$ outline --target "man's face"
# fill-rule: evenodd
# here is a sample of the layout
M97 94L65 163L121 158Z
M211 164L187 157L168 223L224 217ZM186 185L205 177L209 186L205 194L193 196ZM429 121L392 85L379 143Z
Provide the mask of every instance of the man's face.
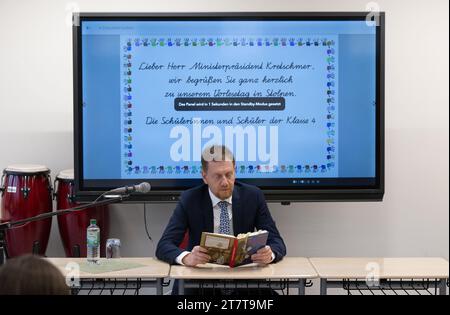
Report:
M229 198L232 194L234 186L235 178L235 171L234 166L232 161L212 161L208 163L207 171L202 170L202 175L204 183L208 185L213 194L222 200Z

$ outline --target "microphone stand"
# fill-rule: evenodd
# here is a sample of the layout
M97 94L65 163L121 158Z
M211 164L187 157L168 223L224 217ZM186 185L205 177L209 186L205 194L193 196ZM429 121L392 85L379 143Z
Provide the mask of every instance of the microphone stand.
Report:
M62 210L58 210L50 212L43 213L33 217L28 218L15 221L11 221L0 223L0 267L5 263L5 257L7 257L6 244L6 231L9 229L32 222L47 219L56 216L75 212L89 208L95 206L101 206L121 202L130 196L127 193L126 195L112 195L111 197L105 196L109 198L100 201L96 201L75 207Z

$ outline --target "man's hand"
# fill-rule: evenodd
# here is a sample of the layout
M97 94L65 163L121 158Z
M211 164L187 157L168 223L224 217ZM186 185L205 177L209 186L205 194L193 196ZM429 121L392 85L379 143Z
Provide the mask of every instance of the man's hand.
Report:
M266 245L266 246L260 249L254 254L251 257L252 261L255 263L264 264L268 264L272 262L272 251L270 247Z
M193 267L199 264L203 264L208 262L212 258L207 254L208 250L200 246L196 246L192 249L191 253L187 254L182 260L183 264L187 266Z

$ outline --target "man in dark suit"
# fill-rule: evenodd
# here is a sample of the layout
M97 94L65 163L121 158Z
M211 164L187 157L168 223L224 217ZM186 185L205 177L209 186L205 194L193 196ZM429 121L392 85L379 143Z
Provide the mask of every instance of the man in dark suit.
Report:
M199 264L207 263L210 259L206 249L199 246L202 232L210 232L235 235L254 231L255 229L269 231L267 245L259 250L251 258L254 263L267 264L281 260L286 253L286 248L274 221L271 216L263 194L259 188L235 181L235 160L232 153L224 146L215 146L208 147L202 154L202 176L204 184L186 191L182 193L172 216L157 246L156 257L171 264L180 264L193 267ZM186 250L181 250L179 246L187 229L189 233L189 242ZM175 284L173 291L178 291Z

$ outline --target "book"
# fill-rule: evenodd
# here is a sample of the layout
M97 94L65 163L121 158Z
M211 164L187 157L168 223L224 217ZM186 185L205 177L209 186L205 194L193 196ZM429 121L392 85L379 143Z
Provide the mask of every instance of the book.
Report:
M200 245L208 250L208 254L211 258L210 263L213 263L223 265L227 265L232 268L238 266L252 263L251 256L257 252L258 250L266 245L268 237L268 231L264 230L260 230L255 232L243 233L236 236L216 233L204 232L202 233Z

